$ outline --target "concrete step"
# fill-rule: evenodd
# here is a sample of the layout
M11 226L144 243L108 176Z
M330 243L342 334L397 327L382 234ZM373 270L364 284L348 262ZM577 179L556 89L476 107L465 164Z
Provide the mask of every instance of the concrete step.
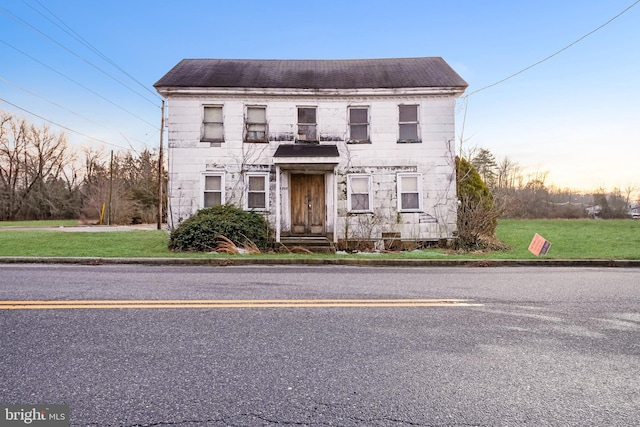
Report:
M299 252L304 252L305 249L314 253L335 253L335 248L332 242L325 237L305 236L296 236L294 237L282 237L280 243L284 247L283 250L295 252L297 248L304 248Z

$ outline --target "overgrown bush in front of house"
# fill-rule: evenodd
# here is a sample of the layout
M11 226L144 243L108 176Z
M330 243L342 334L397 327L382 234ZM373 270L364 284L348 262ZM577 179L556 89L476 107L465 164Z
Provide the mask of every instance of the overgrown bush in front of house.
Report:
M464 158L456 157L456 170L458 205L457 219L458 237L455 244L458 249L470 250L485 249L489 246L493 246L497 241L494 235L500 213L495 204L493 196L475 168Z
M201 210L186 220L170 233L169 242L169 249L179 251L195 251L206 252L215 250L219 240L217 236L224 236L238 246L244 246L251 242L261 250L266 249L269 243L269 227L265 219L259 214L255 212L245 211L232 205L222 205Z

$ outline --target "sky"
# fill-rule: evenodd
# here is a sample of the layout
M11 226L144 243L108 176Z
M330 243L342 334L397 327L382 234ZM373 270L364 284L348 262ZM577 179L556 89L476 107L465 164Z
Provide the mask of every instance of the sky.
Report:
M157 148L160 140L161 99L152 85L183 58L278 59L344 59L442 56L470 85L456 106L456 139L463 152L486 147L499 161L505 158L517 163L527 177L544 176L546 185L583 191L634 187L640 190L640 0L545 0L529 1L499 0L329 0L319 1L267 0L237 0L230 2L207 0L138 0L99 2L80 0L0 0L0 110L21 116L38 125L49 124L53 130L64 130L72 145L83 146L89 144L109 150Z

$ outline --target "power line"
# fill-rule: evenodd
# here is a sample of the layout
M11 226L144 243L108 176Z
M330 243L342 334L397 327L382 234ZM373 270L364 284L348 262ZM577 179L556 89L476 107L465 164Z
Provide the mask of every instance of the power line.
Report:
M51 67L39 60L1 39L0 42L13 49L36 62L52 71L82 88L88 91L134 117L154 128L156 128L155 124L149 122L143 118L136 114L130 111L118 104L105 97L61 72Z
M60 104L59 104L33 92L0 76L0 80L10 85L31 95L50 103L55 106L64 110L78 117L98 125L100 124L69 109Z
M106 141L83 133L75 130L51 120L30 111L0 97L0 101L4 102L26 113L52 124L76 134L87 138L91 140L97 141L102 143L129 151L131 150L136 151L129 147L125 147L112 143Z
M95 47L63 21L49 9L42 4L39 0L35 0L35 2L57 20L58 24L34 7L25 0L23 0L24 3L35 11L69 35L81 43L131 79L148 92L159 99L163 99L156 93L151 90L129 73Z
M39 30L20 18L0 6L0 12L34 32L47 39L70 53L81 60L131 91L158 108L156 104L144 95L137 91L108 72L104 70L92 62L78 54L58 41Z
M103 96L97 92L57 70L48 65L18 48L12 45L5 41L0 39L0 43L2 43L52 71L82 88L88 91L107 102L125 112L138 119L151 127L156 128L157 125L151 123L146 120L140 116L134 113L111 100Z
M108 127L89 118L75 112L67 108L66 107L27 89L0 76L0 80L35 97L39 98L78 117L96 125L103 127L103 128L113 130L119 132L118 130L114 128ZM133 140L146 145L146 142L133 138Z
M606 26L627 12L632 8L638 4L640 0L636 0L635 2L600 26L584 35L568 45L548 56L543 59L512 74L496 82L476 90L462 97L467 98L479 92L498 85L531 69L547 61L573 46Z

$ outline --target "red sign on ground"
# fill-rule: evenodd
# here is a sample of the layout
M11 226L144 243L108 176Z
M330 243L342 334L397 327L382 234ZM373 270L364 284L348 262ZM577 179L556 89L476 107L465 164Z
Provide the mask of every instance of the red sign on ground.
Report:
M529 246L528 250L537 256L546 255L551 245L551 243L541 236L536 233L533 238L532 242Z

